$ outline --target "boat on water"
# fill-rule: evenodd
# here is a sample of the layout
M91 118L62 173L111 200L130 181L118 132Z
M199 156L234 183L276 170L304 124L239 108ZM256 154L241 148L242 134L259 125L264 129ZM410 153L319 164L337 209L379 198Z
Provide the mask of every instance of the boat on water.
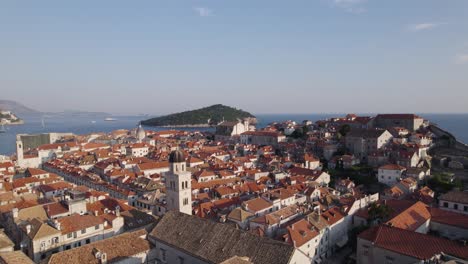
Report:
M0 131L0 133L6 133L6 130L4 124L1 124Z
M104 121L117 121L117 119L108 117L109 118L105 118Z
M93 120L92 119L91 123L94 124L97 122Z

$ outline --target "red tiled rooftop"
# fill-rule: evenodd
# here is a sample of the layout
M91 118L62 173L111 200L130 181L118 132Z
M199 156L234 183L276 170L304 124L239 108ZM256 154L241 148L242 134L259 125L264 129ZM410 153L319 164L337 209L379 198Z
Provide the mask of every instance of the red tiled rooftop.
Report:
M462 245L458 242L423 234L398 228L382 225L377 227L371 228L359 234L359 238L373 242L375 246L404 255L410 256L422 260L429 259L435 255L443 252L460 258L467 259L468 257L468 247Z

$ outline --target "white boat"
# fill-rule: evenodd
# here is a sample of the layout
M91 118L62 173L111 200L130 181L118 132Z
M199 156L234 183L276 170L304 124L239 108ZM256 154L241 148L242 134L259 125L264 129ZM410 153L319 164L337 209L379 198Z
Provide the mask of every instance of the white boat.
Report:
M117 121L117 119L108 117L109 118L105 118L104 121Z
M90 122L93 124L95 124L97 122L93 120L93 121Z

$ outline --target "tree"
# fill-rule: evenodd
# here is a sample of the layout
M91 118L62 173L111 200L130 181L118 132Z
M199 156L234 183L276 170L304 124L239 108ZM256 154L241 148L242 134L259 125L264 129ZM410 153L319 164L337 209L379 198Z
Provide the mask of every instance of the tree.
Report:
M432 177L428 181L428 186L433 190L437 192L444 193L449 191L455 188L463 189L463 184L461 180L457 179L453 180L453 174L444 172L442 173L434 173Z
M295 139L298 139L303 137L303 135L302 131L301 131L297 129L289 136Z
M386 205L387 204L382 204L372 203L369 208L368 215L369 213L369 219L370 223L375 222L373 221L379 220L381 221L388 218L391 212L391 208Z
M339 130L339 134L344 137L345 137L347 133L351 130L351 127L347 124L343 125L342 125Z

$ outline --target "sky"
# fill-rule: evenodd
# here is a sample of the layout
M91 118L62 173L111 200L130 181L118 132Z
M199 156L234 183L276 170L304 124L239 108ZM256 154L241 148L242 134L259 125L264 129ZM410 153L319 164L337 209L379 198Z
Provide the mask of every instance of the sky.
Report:
M42 1L0 1L0 99L14 100L41 111L77 110L132 114L166 114L221 103L255 113L388 113L395 112L440 113L468 113L468 0L304 0L290 1L220 0L202 1L154 0L122 1L118 0Z

